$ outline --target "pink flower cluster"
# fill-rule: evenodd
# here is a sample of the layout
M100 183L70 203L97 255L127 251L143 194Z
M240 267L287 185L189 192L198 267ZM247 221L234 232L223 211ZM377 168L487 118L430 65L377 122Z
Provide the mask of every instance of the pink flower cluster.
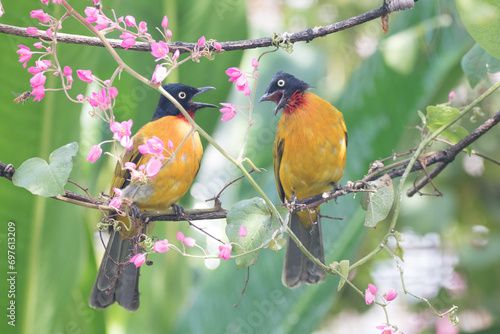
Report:
M131 149L133 146L133 138L131 138L131 129L133 122L130 118L130 120L119 123L120 122L112 122L110 125L110 129L113 134L113 139L119 141L122 146L126 149ZM104 142L97 145L93 145L90 150L87 156L87 160L92 163L93 163L101 156L102 152L101 146Z
M251 93L251 90L249 86L247 75L237 67L230 67L225 72L229 77L228 81L234 83L238 91L242 92L245 96L249 97ZM224 107L219 110L223 114L222 121L228 121L232 119L237 113L236 108L237 107L230 103L219 103ZM253 67L253 72L250 77L254 79L258 77L257 71L258 69L258 60L254 57L251 62L251 66Z
M365 290L365 301L367 305L371 304L375 301L377 293L378 293L378 289L375 285L371 284L368 284L368 289ZM387 302L394 300L397 296L398 295L395 289L392 289L388 291L381 297Z
M196 242L195 239L194 239L190 237L185 237L183 233L179 231L177 234L177 240L186 245L186 246L191 248L195 246Z

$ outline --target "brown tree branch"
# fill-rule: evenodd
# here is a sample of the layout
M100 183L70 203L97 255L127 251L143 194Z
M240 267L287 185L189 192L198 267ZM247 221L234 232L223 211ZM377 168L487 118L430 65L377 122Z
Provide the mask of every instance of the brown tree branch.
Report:
M321 26L307 29L296 33L286 34L286 33L274 40L270 37L246 40L220 42L224 51L242 50L275 46L280 43L310 42L311 40L353 27L389 14L395 11L408 9L413 7L413 3L418 0L392 0L380 7L363 14L326 26ZM105 47L99 38L86 36L62 33L58 32L57 37L58 42L94 46ZM0 24L0 33L45 40L50 42L50 38L43 32L39 32L34 36L30 35L26 32L26 28L3 24ZM195 49L196 43L179 42L169 43L169 48L172 53L179 49L180 52L190 52ZM128 50L144 51L151 52L151 44L144 42L138 42L134 45L129 47ZM116 49L125 49L121 45L122 40L116 39L108 39L111 46Z
M429 182L429 177L432 178L436 177L447 165L453 161L457 155L483 135L494 126L500 122L500 111L494 115L478 127L462 140L458 143L445 149L439 151L427 157L426 164L428 166L439 163L437 167L436 167L430 172L428 177L425 177L415 184L415 187L410 189L407 193L408 196L412 197L415 193ZM395 168L382 174L386 173L393 179L402 176L408 164L405 164L401 167ZM382 173L376 173L376 169L375 172L368 178L364 181L372 181L380 177ZM421 164L418 160L411 169L412 172L423 169Z
M426 167L438 163L438 164L427 176L417 182L414 188L410 189L407 194L411 196L429 182L429 178L431 179L435 177L450 163L454 161L455 157L494 126L500 122L500 111L493 116L473 131L466 137L457 144L437 152L427 157L426 162ZM308 207L316 207L321 204L353 192L358 192L363 191L363 182L342 186L338 185L330 191L322 194L299 200L292 204L284 204L290 209L294 211L300 211L304 210ZM65 195L53 197L58 200L68 202L89 208L105 210L113 210L105 202L99 201L87 196L82 195L69 191L65 191ZM202 210L186 210L185 212L187 219L192 220L221 219L226 218L227 210L220 208L213 208ZM177 215L173 209L164 211L144 211L141 213L143 217L149 217L151 221L179 221L185 219ZM12 166L0 162L0 176L11 181L15 170ZM382 174L388 174L392 179L401 176L406 168L407 164L401 167L395 168ZM423 169L421 163L417 161L412 168L412 172ZM377 174L376 171L369 178L362 181L371 181L380 177L382 173Z
M450 163L454 161L455 157L494 126L500 122L500 111L493 116L477 128L457 144L437 152L427 157L426 167L438 163L438 164L426 177L418 181L412 189L408 192L408 196L412 196L415 193L436 176ZM378 173L374 173L368 178L361 181L344 186L338 185L331 191L283 205L294 211L301 211L310 208L316 207L321 204L345 195L349 193L365 191L363 187L364 182L375 180L383 174L388 174L392 179L401 176L406 168L407 164L401 167L395 168L387 172ZM52 198L89 208L105 210L113 210L105 202L99 201L87 196L82 195L69 191L65 191L65 195ZM225 219L228 211L221 208L211 208L213 209L195 210L185 210L187 220ZM163 211L145 211L141 212L142 218L149 217L151 221L176 221L185 220L183 217L179 217L172 209ZM12 166L0 162L0 176L11 181L15 170ZM421 163L417 161L412 168L412 172L423 169Z

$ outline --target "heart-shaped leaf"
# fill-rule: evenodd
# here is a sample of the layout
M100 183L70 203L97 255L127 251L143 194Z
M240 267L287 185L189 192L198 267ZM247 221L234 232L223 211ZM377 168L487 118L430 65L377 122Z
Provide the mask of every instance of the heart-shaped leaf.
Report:
M49 163L42 159L37 157L26 160L15 172L12 179L14 185L25 188L33 194L45 197L51 197L64 194L64 186L67 182L70 173L72 169L72 157L75 156L78 150L78 144L74 142L62 147L52 152L49 157Z
M381 178L369 183L368 188L377 191L375 192L368 192L364 193L361 199L361 205L367 212L364 225L368 227L376 227L376 224L385 219L388 215L392 207L394 200L394 193L392 179L385 173Z
M273 244L273 249L280 249L286 241L282 236L281 229L281 224L278 217L272 213L265 201L261 198L252 198L254 199L244 200L237 203L228 211L227 218L226 235L233 244L232 250L233 256L250 252L243 256L234 258L238 269L247 267L256 263L258 256L258 251L249 252ZM285 224L287 221L289 212L286 208L280 207L276 207ZM244 238L238 235L241 226L246 226L247 234Z

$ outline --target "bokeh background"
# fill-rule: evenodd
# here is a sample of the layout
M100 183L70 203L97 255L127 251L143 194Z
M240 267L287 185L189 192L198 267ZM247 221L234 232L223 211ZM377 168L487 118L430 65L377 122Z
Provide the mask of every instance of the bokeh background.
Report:
M257 264L250 269L250 279L241 303L235 308L247 276L246 270L237 271L233 261L221 262L185 258L174 252L154 256L154 266L141 268L141 308L132 314L115 305L105 310L89 309L88 298L102 254L95 230L100 218L98 212L35 196L4 179L0 179L0 266L3 278L7 276L6 246L7 222L16 223L16 327L8 326L5 314L0 324L3 333L380 333L375 327L386 321L381 307L369 306L348 286L337 292L338 278L330 276L325 284L289 290L281 285L282 252L262 250ZM362 179L372 161L415 147L419 138L417 109L424 111L427 105L448 102L448 92L455 90L454 107L466 105L499 78L493 74L472 88L464 77L460 61L474 43L462 24L454 0L420 1L410 10L390 15L390 32L383 36L379 19L308 43L297 43L292 54L281 51L264 56L261 61L256 96L261 96L271 77L280 69L293 74L314 86L312 91L333 103L344 114L349 134L347 167L342 181ZM405 284L410 291L429 300L440 311L459 305L460 326L450 327L450 320L437 318L426 305L404 294L394 261L384 252L351 274L351 279L362 291L372 282L383 292L395 287L401 295L388 307L390 319L405 333L499 333L500 265L499 197L500 193L499 165L462 154L434 181L444 197L417 196L404 199L397 229L403 233ZM91 195L107 192L115 161L105 156L92 165L85 160L90 146L111 137L107 123L89 117L88 109L69 102L62 92L48 92L42 102L12 103L17 93L29 90L30 74L18 63L17 44L32 45L36 40L0 34L0 106L0 161L19 167L24 160L36 156L47 159L51 151L76 140L80 148L70 179L88 188ZM271 36L273 32L293 32L342 20L381 6L379 1L284 0L280 1L202 0L136 1L104 0L104 7L115 9L117 16L134 15L138 21L146 21L153 38L161 38L153 27L160 25L163 15L168 15L174 41L196 42L200 36L225 41ZM372 251L387 232L383 222L376 230L363 227L364 214L357 199L351 195L322 206L324 214L346 219L323 222L327 262L349 259L351 263ZM225 68L236 66L250 72L250 61L266 50L228 51L212 60L188 63L172 73L167 82L181 82L198 87L212 85L218 89L203 95L199 102L247 104L226 80ZM246 156L268 172L253 176L274 202L278 203L272 170L272 144L278 117L274 117L272 103L256 104ZM204 140L205 153L199 175L181 204L187 208L211 206L204 201L220 191L223 185L241 174ZM133 119L135 132L150 119L159 95L124 72L115 85L119 91L115 113L118 121ZM101 78L109 78L117 64L102 48L57 44L59 61L75 69L88 69ZM232 154L238 154L247 122L241 115L223 124L219 111L206 109L198 113L195 120ZM63 14L61 6L50 4L48 8L37 1L20 0L3 2L6 13L0 18L0 23L26 27L38 24L28 16L31 10L40 8L57 17ZM174 242L177 230L194 237L198 243L216 255L217 245L182 222L157 222L154 234ZM130 66L148 78L156 65L150 53L117 51ZM226 209L235 203L258 195L244 179L228 189L221 198ZM495 128L474 144L473 148L499 159L500 132ZM484 101L476 124L467 119L461 125L471 130L499 109L498 95ZM225 221L206 221L199 224L222 238ZM64 21L63 33L88 34L74 19ZM70 94L88 94L97 89L76 79ZM8 305L6 278L1 280L0 305L4 314ZM89 1L72 1L73 7L82 13ZM58 86L58 78L48 76L46 87ZM67 190L78 191L76 187L67 184Z

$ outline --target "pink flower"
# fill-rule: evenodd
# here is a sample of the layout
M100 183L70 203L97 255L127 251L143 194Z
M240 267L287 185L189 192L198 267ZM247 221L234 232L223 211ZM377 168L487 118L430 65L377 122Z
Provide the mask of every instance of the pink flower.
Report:
M49 0L41 0L41 3L47 5L49 4Z
M148 177L153 178L158 174L162 166L162 161L163 156L152 156L147 163L145 168L145 172Z
M453 91L452 90L449 94L449 100L451 101L455 96L455 92Z
M177 233L177 240L181 242L182 242L186 239L185 238L184 234L180 231L178 232Z
M167 239L163 239L165 240L160 240L155 242L153 246L153 250L158 253L164 253L169 251L169 244Z
M217 42L214 42L214 48L218 51L222 50L222 46L221 43Z
M93 163L101 156L102 152L100 145L93 145L90 150L87 156L87 160L92 163Z
M148 29L147 28L147 23L143 21L142 20L139 24L138 30L140 34L142 34L146 33Z
M30 67L28 70L28 72L34 75L35 75L48 69L52 64L50 60L37 60L35 64L37 65L34 67Z
M122 189L115 187L113 188L113 192L114 192L116 196L121 197L122 195Z
M197 44L199 48L200 48L204 47L206 40L204 36L203 36L198 40Z
M66 78L66 84L68 88L71 88L73 80L72 74L72 70L69 66L65 66L63 70L63 76L67 77Z
M246 96L250 95L250 89L248 83L248 81L245 75L241 75L236 81L235 83L238 91L243 92Z
M167 69L161 64L157 64L151 80L154 84L159 84L166 78L167 74Z
M38 43L34 43L33 46L38 49L44 48L43 47L43 43L41 42L36 42Z
M187 247L191 247L192 248L196 244L196 240L193 238L189 237L185 237L184 242L184 243Z
M174 147L174 146L173 142L169 139L167 143L167 145L168 149L172 150Z
M86 8L84 11L84 13L88 16L84 19L89 23L93 23L97 21L99 14L100 16L99 11L97 8L93 7L86 7Z
M251 63L252 67L254 67L255 70L259 69L258 68L258 60L255 58L253 58Z
M113 208L118 212L122 204L122 201L120 197L113 197L110 202L109 205L109 206Z
M225 245L220 245L218 248L220 252L218 256L226 261L231 257L231 252L232 248L231 244L223 244Z
M225 107L221 109L220 108L220 112L224 114L222 117L222 121L228 121L232 119L236 114L236 111L234 105L229 103L219 103Z
M91 83L94 79L95 77L92 75L91 70L77 70L77 74L80 80L85 81L83 82Z
M42 73L36 73L30 80L31 85L34 89L35 88L39 86L44 86L46 79L45 75Z
M32 55L32 53L29 48L23 45L18 45L18 46L20 49L15 52L18 53L20 55L19 62L23 63L23 67L26 68L27 64L27 61L31 59Z
M34 10L30 12L30 14L31 18L35 18L39 19L41 23L46 23L50 21L50 15L46 13L44 13L42 9L37 9L39 10Z
M121 44L121 46L127 49L136 43L135 37L133 34L126 32L119 36L119 37L124 39L123 40Z
M229 68L224 72L230 77L228 81L230 82L234 82L236 84L237 90L243 92L245 96L249 96L251 92L250 87L249 89L248 81L245 75L241 71L240 69L236 67L231 67L233 68Z
M392 289L390 290L384 294L386 301L391 301L395 299L398 295L398 294L395 289Z
M133 148L133 138L127 137L129 136L124 136L120 141L121 146L125 148L127 150L129 150Z
M161 26L164 28L167 28L169 23L168 21L168 17L165 15L162 20Z
M245 237L247 234L247 230L245 226L243 225L241 225L239 231L238 235L241 237Z
M133 124L133 120L131 118L130 120L121 122L122 123L116 122L112 122L110 125L110 129L114 134L113 138L116 140L120 140L125 136L130 136L131 134L131 128Z
M31 95L35 96L33 99L33 101L41 101L45 95L45 90L44 86L36 86L38 87L34 87L33 92L32 90Z
M118 94L118 91L116 87L111 87L108 91L108 93L111 99L115 99Z
M131 169L136 169L137 167L138 166L134 163L129 161L130 162L125 162L124 166L126 167L124 168Z
M125 22L127 26L131 27L136 26L136 22L134 17L130 15L126 15L128 16L125 16Z
M38 33L38 29L35 27L28 27L26 30L26 31L29 35L34 36Z
M99 15L97 18L97 25L94 27L98 30L101 30L105 28L109 25L110 21L107 17L103 15Z
M92 107L98 107L99 109L104 111L105 110L109 109L109 107L111 103L111 99L107 96L105 88L103 86L102 90L96 93L94 91L91 98L89 95L88 100Z
M173 54L172 59L174 61L176 61L177 60L180 54L179 48L178 50L177 48Z
M166 29L165 34L168 39L172 36L172 33L170 29Z
M164 150L164 145L163 141L159 138L155 136L154 136L150 139L146 140L146 144L138 146L138 150L139 150L141 154L145 155L150 154L158 155L162 153Z
M82 94L78 94L76 98L77 98L77 100L81 102L85 99L83 95Z
M229 80L227 81L231 82L237 80L240 76L244 75L243 74L239 68L235 67L230 67L232 68L229 68L225 71L226 75L230 76Z
M141 265L145 263L146 259L145 255L141 253L139 253L135 255L130 259L130 263L133 263L137 268L141 266Z
M178 240L183 243L187 246L192 248L196 244L196 240L190 237L185 237L183 233L179 231L177 234L177 240Z
M98 9L94 7L86 7L85 11L84 11L87 16L85 19L88 23L92 23L97 22L97 24L95 27L98 31L105 28L109 25L110 21L105 15L102 15Z
M151 47L152 51L151 54L156 58L155 60L156 62L162 59L166 58L169 52L169 48L167 44L165 42L161 41L158 43L152 43Z
M375 286L371 284L368 284L368 289L365 290L365 301L367 305L369 305L375 301L375 295L378 291L378 288Z
M382 330L381 334L393 334L394 332L394 328L392 326L380 325L381 326L376 326L377 329Z

